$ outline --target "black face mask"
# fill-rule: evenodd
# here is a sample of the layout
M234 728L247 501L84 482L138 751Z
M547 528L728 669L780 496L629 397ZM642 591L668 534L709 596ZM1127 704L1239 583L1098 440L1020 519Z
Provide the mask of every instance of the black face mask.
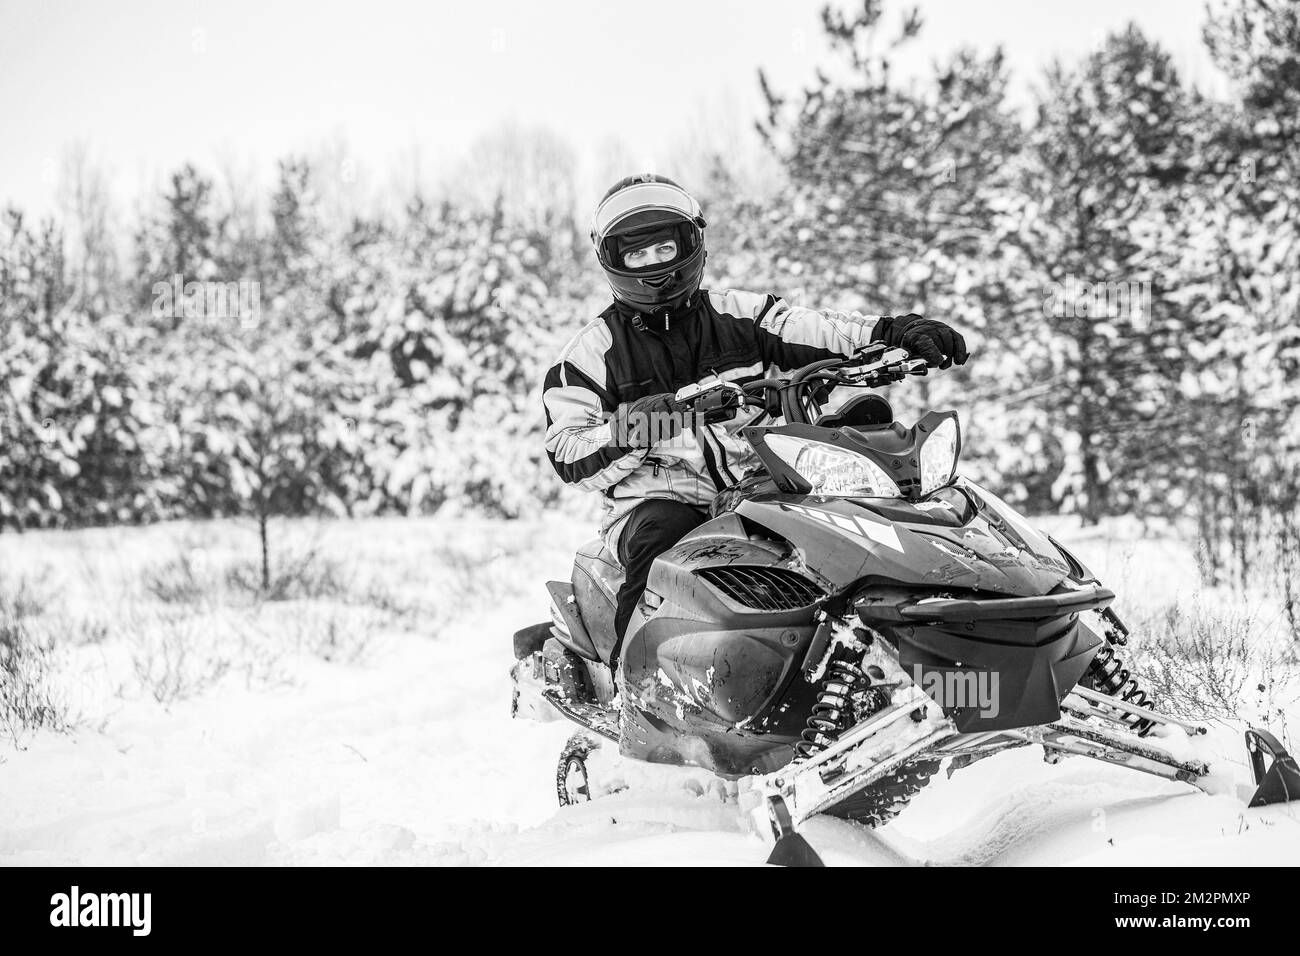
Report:
M617 263L623 268L634 272L638 271L667 268L688 257L694 250L695 244L694 233L688 225L683 223L612 236L606 242L610 260ZM628 252L664 241L676 242L677 254L674 259L637 268L622 266L623 258Z
M681 258L684 251L676 229L669 227L643 233L635 233L615 237L614 241L618 263L622 263L626 255L635 250L665 242L674 242L677 246L677 253L673 259L659 263L650 263L642 267L623 266L634 270L642 268L647 269L669 265Z

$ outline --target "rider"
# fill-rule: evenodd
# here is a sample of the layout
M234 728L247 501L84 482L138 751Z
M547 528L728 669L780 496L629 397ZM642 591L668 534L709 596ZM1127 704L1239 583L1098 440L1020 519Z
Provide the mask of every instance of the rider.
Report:
M739 415L721 424L685 423L671 403L675 392L692 383L718 380L744 382L837 356L849 356L872 341L901 347L941 369L968 359L963 337L948 325L915 314L869 319L855 312L819 311L791 305L775 294L700 289L706 255L701 207L684 189L666 177L644 174L622 179L607 192L596 209L591 236L598 261L612 289L613 302L566 345L545 377L546 450L562 480L606 496L602 535L627 574L618 596L612 666L654 559L707 518L707 506L718 491L744 476L759 461L739 430L765 416Z

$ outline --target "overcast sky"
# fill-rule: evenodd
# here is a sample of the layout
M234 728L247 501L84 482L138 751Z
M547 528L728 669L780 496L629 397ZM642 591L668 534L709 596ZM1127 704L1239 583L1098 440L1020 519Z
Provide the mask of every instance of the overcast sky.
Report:
M78 142L109 170L120 196L131 197L185 160L233 163L268 177L275 157L341 143L362 168L382 172L405 164L428 171L445 165L479 135L510 120L553 128L586 157L612 138L649 164L706 115L731 117L742 130L759 108L755 71L764 67L780 90L805 82L825 48L818 25L819 0L545 0L475 0L471 2L200 2L0 1L0 200L40 213L53 207L60 156ZM1221 85L1199 42L1203 5L1195 0L1093 0L1070 4L1027 0L922 0L927 28L898 63L904 73L925 70L931 61L965 42L986 50L1002 42L1017 76L1016 96L1026 100L1028 84L1055 55L1074 59L1131 18L1172 51L1184 74L1211 88ZM886 7L892 21L902 7Z

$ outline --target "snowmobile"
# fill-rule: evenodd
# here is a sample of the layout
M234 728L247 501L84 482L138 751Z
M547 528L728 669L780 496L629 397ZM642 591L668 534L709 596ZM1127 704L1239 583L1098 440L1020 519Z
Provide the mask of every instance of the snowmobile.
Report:
M512 716L546 719L559 715L581 725L560 756L556 787L561 805L592 798L589 757L605 741L624 758L702 768L735 784L759 832L776 842L769 862L818 865L820 860L796 830L817 813L878 826L895 817L945 763L949 773L1011 748L1040 745L1049 763L1077 754L1199 787L1210 771L1177 736L1205 734L1205 728L1163 714L1122 658L1130 631L1111 607L1116 597L1067 548L1037 529L992 492L957 474L962 435L956 411L930 411L909 427L900 424L884 396L868 391L823 414L829 389L874 389L927 373L925 362L876 343L849 358L818 361L781 378L710 382L681 390L675 400L699 427L758 409L742 432L764 467L716 495L708 520L656 559L619 653L612 626L622 569L599 538L578 551L569 581L549 581L551 620L515 632ZM1256 786L1251 807L1300 798L1300 767L1271 733L1251 728L1245 736Z

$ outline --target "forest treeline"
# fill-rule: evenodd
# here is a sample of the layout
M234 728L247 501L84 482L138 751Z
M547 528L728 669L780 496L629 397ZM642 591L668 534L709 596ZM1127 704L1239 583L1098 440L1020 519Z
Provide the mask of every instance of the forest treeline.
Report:
M832 56L804 90L776 90L760 76L768 108L755 121L778 178L759 191L725 149L702 159L700 181L683 183L701 198L709 222L706 285L776 292L802 304L885 314L920 311L960 327L976 355L970 364L891 395L904 418L924 406L957 408L964 415L966 471L1030 511L1173 517L1195 523L1210 578L1297 560L1300 430L1300 5L1276 0L1229 3L1207 13L1203 42L1231 83L1231 95L1211 98L1182 80L1165 50L1134 27L1112 34L1081 61L1056 65L1040 79L1031 111L1012 107L1003 55L960 50L920 80L895 81L888 65L924 27L918 17L869 0L853 14L823 13ZM67 182L65 215L37 221L9 208L0 223L0 528L19 529L153 521L180 516L473 512L512 518L569 499L542 452L541 375L564 340L601 309L606 298L576 205L571 156L552 139L507 138L474 162L506 171L494 192L412 189L395 202L344 212L328 199L327 171L309 156L281 160L270 195L238 195L190 164L129 216L111 215L104 178L82 164Z

